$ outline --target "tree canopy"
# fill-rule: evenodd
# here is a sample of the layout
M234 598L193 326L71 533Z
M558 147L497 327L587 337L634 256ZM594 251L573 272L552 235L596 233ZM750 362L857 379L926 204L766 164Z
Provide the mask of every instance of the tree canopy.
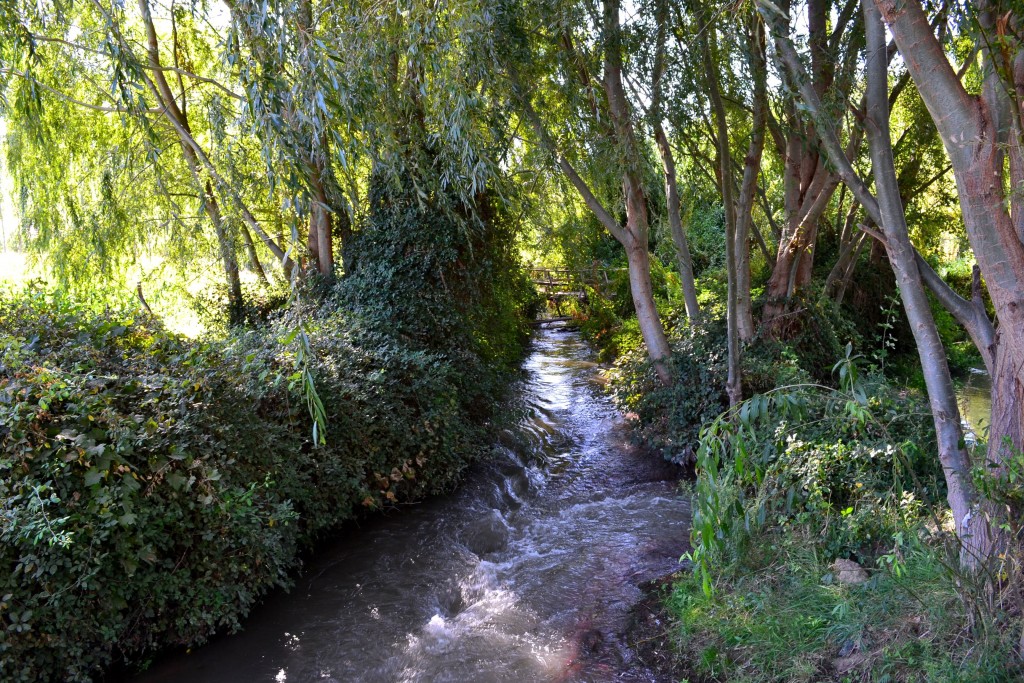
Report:
M720 407L735 425L759 394L778 389L786 372L819 386L841 384L835 373L866 347L877 344L876 371L925 391L961 565L972 572L1006 573L1020 507L992 492L1019 477L1024 438L1024 17L1015 3L869 0L756 0L728 4L694 0L336 0L40 0L0 0L0 112L4 175L17 210L17 226L3 226L6 245L31 254L61 291L166 317L174 307L206 311L205 338L234 339L268 331L301 347L289 357L318 430L309 448L322 444L325 413L311 368L331 374L332 359L314 359L312 349L400 348L405 376L429 375L439 397L468 387L415 365L428 356L444 366L513 365L527 313L542 304L527 282L528 264L573 272L572 292L548 291L551 306L567 305L593 340L612 355L643 348L644 419L697 442L698 429L673 430L672 421L685 408L700 426ZM992 420L984 455L968 447L954 385L971 366L992 376ZM329 329L346 340L333 348L318 335ZM693 459L695 448L677 445L671 459ZM713 390L687 393L695 378Z

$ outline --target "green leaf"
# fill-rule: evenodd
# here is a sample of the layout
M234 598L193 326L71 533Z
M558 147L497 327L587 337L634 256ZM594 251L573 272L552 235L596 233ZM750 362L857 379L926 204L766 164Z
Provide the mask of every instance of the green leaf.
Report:
M173 472L168 474L165 478L168 484L170 484L173 489L178 490L182 490L185 486L188 480L181 473Z

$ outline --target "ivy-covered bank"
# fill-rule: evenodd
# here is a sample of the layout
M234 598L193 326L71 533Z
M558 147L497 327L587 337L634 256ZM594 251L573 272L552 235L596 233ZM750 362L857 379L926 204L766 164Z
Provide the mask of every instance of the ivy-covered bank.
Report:
M326 293L254 329L236 330L223 339L191 341L167 332L158 321L129 310L97 310L35 285L0 297L0 681L90 681L111 663L137 663L162 648L200 643L216 631L236 629L253 604L272 587L289 585L299 551L320 535L357 516L451 489L470 460L487 452L487 425L526 337L525 318L534 296L517 265L511 228L501 206L481 201L476 211L458 217L425 203L410 190L377 182L371 218L353 248L354 272ZM323 404L326 437L317 444L311 429L309 400ZM317 398L303 388L309 372Z

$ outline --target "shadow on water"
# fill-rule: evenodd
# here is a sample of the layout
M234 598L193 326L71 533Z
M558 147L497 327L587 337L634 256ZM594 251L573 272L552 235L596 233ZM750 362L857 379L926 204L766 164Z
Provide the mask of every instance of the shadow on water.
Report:
M626 425L597 386L599 371L587 346L571 331L541 328L524 365L525 414L518 427L495 436L497 457L474 468L457 494L423 503L391 517L381 517L324 548L309 562L290 593L277 592L249 617L243 632L162 662L136 683L215 682L399 681L403 682L656 681L658 677L641 666L622 638L632 609L642 596L639 584L674 571L688 541L689 503L676 489L677 472L671 466L628 445Z

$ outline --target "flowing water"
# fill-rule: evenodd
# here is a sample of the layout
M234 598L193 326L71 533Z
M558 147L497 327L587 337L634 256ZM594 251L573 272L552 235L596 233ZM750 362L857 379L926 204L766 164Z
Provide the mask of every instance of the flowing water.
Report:
M658 677L637 662L624 636L632 608L643 595L638 584L674 571L688 541L689 503L678 492L670 466L628 445L626 425L600 390L600 370L577 335L566 330L544 329L538 332L524 367L524 416L517 428L495 436L497 457L473 469L458 493L373 520L318 553L305 568L291 592L275 594L250 616L243 632L165 661L140 678L139 682L401 682L658 681Z

